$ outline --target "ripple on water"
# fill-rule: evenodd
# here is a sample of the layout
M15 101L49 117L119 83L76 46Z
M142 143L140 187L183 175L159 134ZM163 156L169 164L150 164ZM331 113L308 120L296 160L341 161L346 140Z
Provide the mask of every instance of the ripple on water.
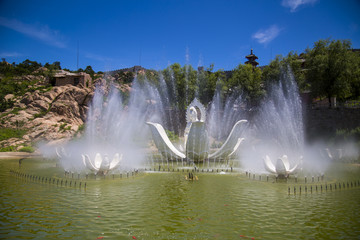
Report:
M236 175L197 174L199 181L186 181L183 173L163 174L150 174L128 179L89 180L87 190L65 187L57 187L53 185L27 181L9 175L5 162L0 162L0 184L2 223L0 230L1 235L10 238L52 238L95 239L100 236L109 239L131 239L133 235L138 239L238 239L242 236L258 239L356 239L360 234L360 188L322 193L295 195L287 195L287 185L250 180Z

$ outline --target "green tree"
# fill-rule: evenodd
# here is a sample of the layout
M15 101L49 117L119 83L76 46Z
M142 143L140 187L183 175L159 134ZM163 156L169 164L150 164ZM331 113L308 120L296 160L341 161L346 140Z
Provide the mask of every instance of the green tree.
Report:
M95 73L95 72L90 65L86 67L84 71L84 72L88 74L93 78Z
M291 71L294 76L300 90L301 91L309 90L309 84L305 80L305 72L303 68L304 59L295 52L291 51L285 58L281 55L277 55L275 59L271 61L269 65L264 68L262 74L262 78L265 84L266 89L275 82L279 81L281 73L284 69L288 69L287 66L290 66Z
M300 91L310 90L309 89L310 87L308 83L306 82L305 77L305 72L303 67L304 63L304 61L303 56L299 56L296 52L290 51L288 54L283 60L283 67L286 69L285 67L288 66L291 68L292 73L294 76Z
M265 89L269 89L269 88L273 83L278 81L280 78L280 77L282 62L283 57L281 55L277 55L274 60L271 61L269 65L265 66L262 72L262 78L264 83Z
M261 77L262 73L259 68L255 68L249 64L244 65L240 64L236 69L235 68L231 77L228 81L228 87L231 92L235 92L236 91L244 94L245 99L249 105L249 106L253 106L257 104L259 100L263 97L264 91Z
M41 63L35 62L37 61L32 61L28 59L27 59L21 63L18 64L15 69L15 73L18 75L27 75L32 73L39 68L42 67Z
M223 83L225 79L225 75L223 71L219 70L215 72L213 72L214 65L212 64L207 68L199 73L199 89L200 89L199 93L199 97L201 102L207 105L212 99L216 88L216 84L219 82Z
M353 63L353 72L351 84L351 94L352 98L356 98L359 99L360 95L360 54L358 51L356 54L356 52L351 56L352 58L351 62Z
M351 42L348 40L334 40L326 39L315 42L314 47L306 49L306 67L307 71L306 76L311 85L311 92L314 97L321 97L326 96L329 100L329 106L331 103L331 97L336 97L340 99L350 98L352 94L356 94L356 91L352 90L352 87L356 86L359 80L358 67L357 69L358 63L356 53L351 51Z
M61 70L60 62L58 61L56 61L51 64L47 63L43 66L45 67L49 70L51 71L56 70Z

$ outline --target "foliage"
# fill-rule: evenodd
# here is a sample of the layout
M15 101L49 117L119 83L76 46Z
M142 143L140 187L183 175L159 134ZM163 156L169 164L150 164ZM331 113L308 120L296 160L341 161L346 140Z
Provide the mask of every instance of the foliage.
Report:
M59 132L64 132L71 129L71 126L67 126L67 123L64 123L60 125L59 128Z
M85 128L85 124L83 124L79 126L77 132L81 133L84 132Z
M0 141L6 140L12 138L22 138L22 136L26 134L27 131L23 129L4 128L0 128Z
M268 66L265 66L262 72L262 78L266 89L270 89L269 88L274 82L279 81L283 69L288 69L288 65L290 67L300 90L300 91L304 91L309 90L309 85L306 81L305 74L303 67L303 60L304 62L303 56L298 55L298 54L291 51L285 58L281 55L277 55L274 60L272 60Z
M166 85L169 95L169 102L173 103L175 109L184 110L190 100L187 100L193 98L195 94L194 92L195 88L194 86L190 86L197 80L195 79L190 79L195 76L196 78L196 73L197 72L193 73L194 69L190 66L181 67L181 64L176 63L163 70L162 73Z
M10 108L13 107L14 103L14 101L13 101L9 99L10 100L5 100L4 96L5 97L3 94L0 94L0 112L6 111L5 110Z
M37 113L33 115L33 119L40 118L41 118L47 114L49 112L45 110L41 110L40 113Z
M240 64L237 68L233 70L232 76L227 83L228 89L230 93L235 92L243 93L245 98L244 99L248 102L250 106L252 106L259 102L262 97L264 93L261 75L261 71L259 68L255 68L249 64L244 65Z
M209 68L196 70L190 65L186 65L182 67L180 64L176 63L161 71L161 75L165 81L167 93L169 97L169 102L173 104L173 108L183 112L191 101L196 97L204 104L207 105L211 101L214 94L216 88L217 82L224 82L225 76L224 72L221 70L214 72L213 71L214 66L211 64Z
M282 61L283 57L281 55L277 55L274 60L271 61L269 65L265 66L262 73L262 77L265 87L265 89L269 89L269 86L273 85L271 84L279 80L281 72Z
M4 61L0 63L0 74L4 75L6 77L11 77L16 76L27 75L31 74L36 70L41 67L42 67L41 63L35 62L37 61L32 61L28 59L16 65L15 63L11 64L8 63Z
M14 102L11 100L5 100L5 96L8 94L13 94L16 96L21 96L25 94L25 92L38 90L49 90L47 86L36 86L40 79L27 80L20 77L26 75L36 75L34 76L42 75L46 77L50 76L52 74L51 69L45 72L36 71L43 65L34 61L26 60L17 65L15 64L10 64L4 61L0 63L0 76L1 74L0 83L0 112L12 107ZM60 63L55 62L54 65L59 67Z
M166 133L169 138L169 140L173 141L177 141L179 138L179 136L174 133L174 132L169 130L165 130Z
M199 71L198 78L199 76L199 89L202 91L199 91L199 97L200 101L207 104L211 101L215 91L217 84L224 83L225 79L225 73L221 70L219 70L215 72L213 72L214 65L212 63L209 68L207 68L203 71Z
M129 72L120 71L115 74L115 78L118 82L123 83L125 84L130 83L132 82L135 76L135 73L133 72L127 71Z
M329 100L330 104L330 97L336 97L340 99L344 99L359 94L360 81L359 66L359 55L351 51L351 42L348 40L333 40L328 39L316 41L312 49L308 48L306 51L306 67L307 71L306 76L311 85L311 91L313 96L320 96L318 97L326 96Z
M93 77L94 79L95 72L90 65L86 67L84 71L86 73L90 75L92 79Z
M358 127L354 129L340 129L336 130L336 141L355 141L360 143L360 127Z
M16 147L14 146L8 146L6 147L0 148L0 152L12 152L16 151Z
M51 71L60 70L61 70L60 62L58 61L55 62L51 64L47 63L43 66L46 68Z
M67 123L63 123L61 124L60 124L59 128L59 132L63 132L71 130L71 125L67 126Z
M25 146L21 148L20 147L19 152L25 152L32 153L36 150L31 146Z

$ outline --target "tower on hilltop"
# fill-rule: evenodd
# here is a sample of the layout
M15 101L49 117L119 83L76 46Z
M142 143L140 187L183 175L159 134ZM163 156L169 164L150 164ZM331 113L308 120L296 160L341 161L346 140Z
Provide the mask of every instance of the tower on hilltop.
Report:
M249 60L244 63L246 64L250 64L254 67L256 67L259 63L255 60L259 58L257 56L253 54L253 49L251 49L251 51L250 55L248 55L245 57Z

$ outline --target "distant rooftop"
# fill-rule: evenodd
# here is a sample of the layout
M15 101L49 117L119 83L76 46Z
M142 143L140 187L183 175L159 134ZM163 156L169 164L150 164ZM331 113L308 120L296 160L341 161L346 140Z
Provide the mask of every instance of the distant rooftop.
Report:
M251 51L250 55L248 55L244 58L246 58L249 60L244 63L246 64L250 64L254 66L255 67L260 64L255 60L259 58L257 56L253 54L253 49L251 49Z

